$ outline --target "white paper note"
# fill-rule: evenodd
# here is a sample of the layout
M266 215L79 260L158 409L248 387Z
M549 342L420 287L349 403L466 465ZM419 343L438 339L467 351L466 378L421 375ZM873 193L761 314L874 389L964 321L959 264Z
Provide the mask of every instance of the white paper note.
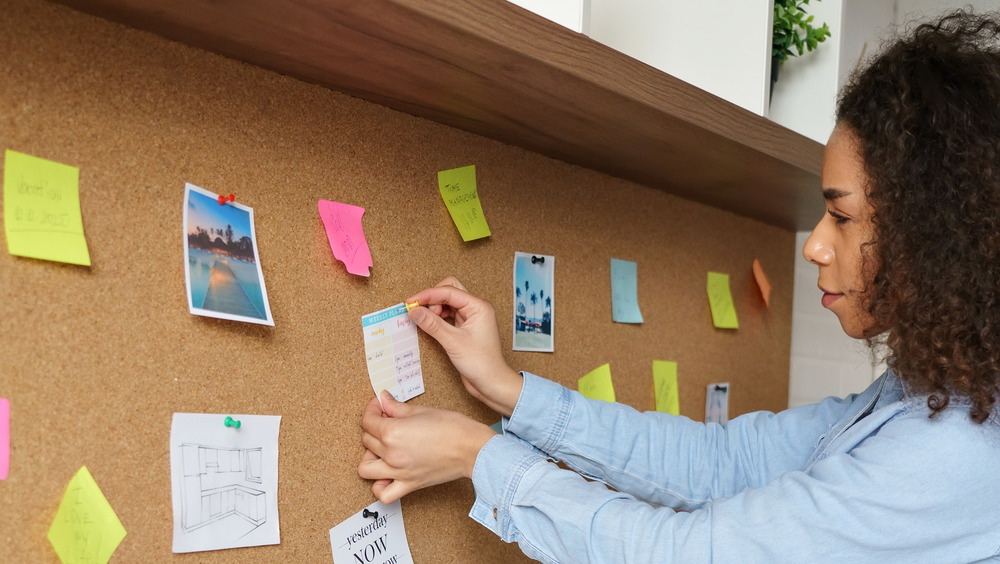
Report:
M362 317L367 365L371 383L377 397L384 390L388 390L397 401L404 402L424 392L420 362L417 328L408 316L406 306L401 303Z
M413 564L405 533L400 500L389 505L385 505L377 501L330 530L330 538L334 564Z
M173 553L182 553L276 544L280 543L277 496L278 442L280 416L174 413L170 438L170 457L174 524ZM230 426L225 425L229 416Z

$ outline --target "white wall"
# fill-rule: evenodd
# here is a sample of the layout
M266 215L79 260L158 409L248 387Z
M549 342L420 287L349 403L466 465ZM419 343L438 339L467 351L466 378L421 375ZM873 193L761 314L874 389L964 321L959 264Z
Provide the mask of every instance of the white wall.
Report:
M903 25L913 21L925 21L952 10L968 6L979 12L995 10L1000 10L1000 0L895 0L896 8L894 22L899 25Z
M590 35L593 39L759 115L766 114L771 36L772 0L717 0L710 2L698 2L674 0L591 0Z
M590 0L508 0L509 2L522 7L552 21L579 33L589 33Z

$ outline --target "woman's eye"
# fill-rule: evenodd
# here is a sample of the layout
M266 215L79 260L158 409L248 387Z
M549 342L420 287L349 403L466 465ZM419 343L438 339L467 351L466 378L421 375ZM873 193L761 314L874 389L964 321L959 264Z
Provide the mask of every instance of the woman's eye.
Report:
M835 219L837 224L841 224L847 222L849 218L835 212L831 210L828 210L829 215Z

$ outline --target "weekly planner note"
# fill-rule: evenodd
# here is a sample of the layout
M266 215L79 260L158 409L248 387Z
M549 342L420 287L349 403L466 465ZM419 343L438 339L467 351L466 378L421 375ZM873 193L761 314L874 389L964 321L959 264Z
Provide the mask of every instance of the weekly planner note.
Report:
M397 401L406 401L424 392L419 353L417 327L408 317L406 305L401 303L362 317L367 364L370 380L376 396L380 396L382 390L388 390Z

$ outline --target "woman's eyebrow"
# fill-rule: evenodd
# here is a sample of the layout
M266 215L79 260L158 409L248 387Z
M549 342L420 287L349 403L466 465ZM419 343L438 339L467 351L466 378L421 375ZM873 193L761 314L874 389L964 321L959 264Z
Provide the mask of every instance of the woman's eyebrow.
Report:
M823 190L823 196L825 200L830 201L839 199L850 195L850 192L835 188L827 188Z

